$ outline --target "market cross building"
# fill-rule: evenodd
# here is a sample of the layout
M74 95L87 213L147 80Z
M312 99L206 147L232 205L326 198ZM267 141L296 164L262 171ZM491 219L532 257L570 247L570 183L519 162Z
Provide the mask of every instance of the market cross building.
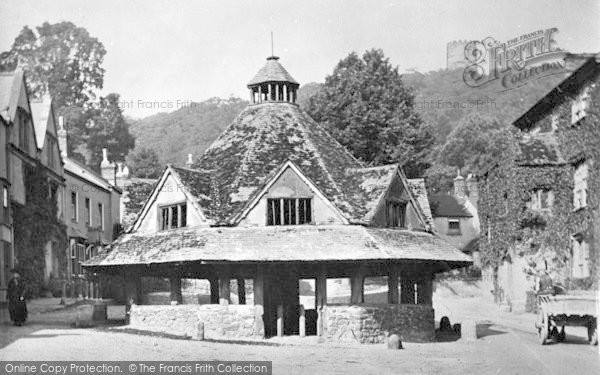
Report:
M251 103L190 168L167 167L129 231L114 242L110 249L84 264L88 271L108 273L124 278L127 299L131 303L130 324L191 334L201 322L205 337L265 337L295 334L317 334L334 340L357 340L361 342L383 342L388 334L397 333L407 340L431 340L434 335L434 316L432 304L432 281L435 273L470 265L472 259L433 234L431 216L423 179L408 180L397 165L366 167L299 108L296 102L298 84L273 55L248 85ZM172 304L167 306L141 306L141 276L170 277ZM181 278L209 279L211 283L211 305L182 305ZM364 304L364 278L384 275L388 282L387 303ZM327 278L350 278L350 303L328 303ZM300 304L299 280L315 280L315 309L310 311ZM230 280L238 280L238 304L231 304ZM252 304L246 304L245 284L252 282Z

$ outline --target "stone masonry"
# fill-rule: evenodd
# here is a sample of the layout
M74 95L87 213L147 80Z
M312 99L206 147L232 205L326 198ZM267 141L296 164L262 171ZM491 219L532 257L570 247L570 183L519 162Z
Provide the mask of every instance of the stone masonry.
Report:
M389 334L398 334L402 341L425 342L435 340L434 311L430 305L408 305L402 304L396 305L380 304L382 305L361 304L359 305L328 305L325 310L325 335L328 340L368 343L384 343Z

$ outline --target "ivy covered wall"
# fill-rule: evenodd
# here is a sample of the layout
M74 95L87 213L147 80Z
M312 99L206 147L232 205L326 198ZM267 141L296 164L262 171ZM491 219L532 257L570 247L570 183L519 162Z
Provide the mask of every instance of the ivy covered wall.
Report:
M507 259L516 256L526 257L529 267L521 271L531 274L540 273L546 266L551 275L570 288L588 289L598 285L600 254L600 117L600 88L597 69L584 78L583 85L590 88L590 99L585 118L574 125L571 124L571 103L581 91L582 80L573 83L573 90L564 93L560 101L552 103L552 108L534 122L526 135L515 129L513 147L506 150L503 156L481 181L479 211L482 228L480 245L483 265L496 269ZM556 163L523 163L518 161L521 157L522 149L518 147L518 141L524 137L551 137L561 156ZM589 245L591 277L583 279L570 279L570 268L572 239L575 234L583 235ZM577 164L587 162L589 166L587 204L585 208L575 210L573 203L574 173ZM533 189L549 189L555 194L551 210L533 210L528 207Z
M19 270L26 284L26 293L28 298L38 296L46 286L44 280L45 266L45 248L47 243L51 241L53 249L57 249L59 275L53 275L54 279L66 279L67 263L67 250L68 242L67 238L66 225L57 218L57 202L50 199L48 177L43 166L39 164L33 167L25 167L25 187L26 205L13 204L13 218L15 245L16 266Z

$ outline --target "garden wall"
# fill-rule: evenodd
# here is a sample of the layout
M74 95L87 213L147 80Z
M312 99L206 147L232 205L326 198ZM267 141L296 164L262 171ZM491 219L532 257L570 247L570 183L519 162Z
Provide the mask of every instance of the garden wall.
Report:
M407 305L401 304L397 305L385 304L362 304L358 305L328 305L324 311L325 335L327 339L339 341L347 341L365 343L384 343L389 334L398 334L403 341L422 342L427 342L435 340L434 309L429 305Z

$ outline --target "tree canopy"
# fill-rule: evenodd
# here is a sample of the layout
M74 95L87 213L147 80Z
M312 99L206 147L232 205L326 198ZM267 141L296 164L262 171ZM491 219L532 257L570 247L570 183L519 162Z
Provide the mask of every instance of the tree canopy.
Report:
M162 168L157 153L152 149L145 147L136 148L127 156L127 164L133 176L141 178L158 178L162 172Z
M392 66L381 50L373 49L366 51L361 58L355 53L350 54L336 65L332 74L326 77L325 84L309 100L307 111L310 116L325 127L339 142L347 147L359 159L370 165L400 163L408 176L420 176L428 166L427 158L434 141L430 127L421 120L414 107L414 95L411 89L404 84L397 68Z

